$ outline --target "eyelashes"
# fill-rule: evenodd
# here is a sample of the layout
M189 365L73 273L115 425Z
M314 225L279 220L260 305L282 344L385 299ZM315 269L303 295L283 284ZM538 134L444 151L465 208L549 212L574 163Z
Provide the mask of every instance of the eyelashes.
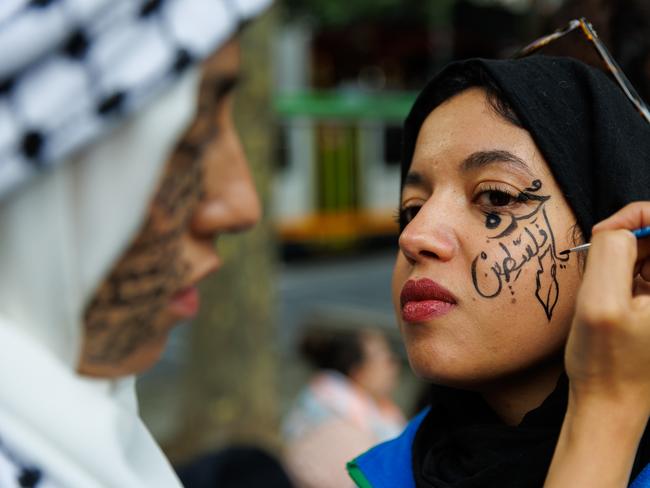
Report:
M508 187L493 184L489 184L482 187L473 199L473 203L480 207L483 214L489 213L494 214L498 214L503 211L510 211L530 200L530 196L526 193L522 192L517 192ZM395 221L399 226L400 232L415 218L422 206L418 204L399 206L394 213L393 217Z
M516 193L507 188L496 185L487 185L478 193L474 199L474 201L482 207L490 210L508 208L524 202L528 199L525 194L520 192Z
M400 234L404 229L415 217L421 208L421 205L409 205L411 206L398 207L394 213L394 220L399 226Z

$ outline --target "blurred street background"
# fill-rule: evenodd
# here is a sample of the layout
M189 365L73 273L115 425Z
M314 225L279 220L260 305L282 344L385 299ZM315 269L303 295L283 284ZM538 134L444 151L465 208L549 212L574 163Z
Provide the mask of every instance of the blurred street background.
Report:
M240 236L219 238L217 246L225 264L222 270L202 285L202 311L193 323L176 329L162 362L138 381L142 415L173 462L184 462L204 451L238 443L254 444L277 453L282 446L278 425L293 399L310 374L296 353L296 342L305 326L384 329L403 365L395 400L408 416L413 414L423 386L410 374L393 316L390 289L391 264L396 253L397 229L394 219L399 193L400 125L419 89L449 60L471 57L508 57L528 42L578 16L588 17L645 100L650 99L650 3L646 0L279 0L269 12L242 32L244 82L234 111L265 208L265 219L254 231Z

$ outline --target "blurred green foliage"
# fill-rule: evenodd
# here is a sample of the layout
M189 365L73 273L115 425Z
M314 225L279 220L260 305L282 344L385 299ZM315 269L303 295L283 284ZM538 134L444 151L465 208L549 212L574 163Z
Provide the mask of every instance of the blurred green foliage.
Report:
M330 28L344 27L356 23L372 22L421 24L429 27L448 24L454 0L329 0L283 0L284 12L289 21L305 21L317 27Z

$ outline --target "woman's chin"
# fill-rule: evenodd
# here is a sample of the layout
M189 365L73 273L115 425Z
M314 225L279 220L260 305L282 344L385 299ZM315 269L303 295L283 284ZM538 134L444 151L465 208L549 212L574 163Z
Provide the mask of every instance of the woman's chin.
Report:
M486 364L482 364L466 354L455 355L449 350L436 351L429 349L425 350L407 347L407 352L411 369L417 377L429 383L461 389L474 390L481 389L481 385L492 382L497 374Z

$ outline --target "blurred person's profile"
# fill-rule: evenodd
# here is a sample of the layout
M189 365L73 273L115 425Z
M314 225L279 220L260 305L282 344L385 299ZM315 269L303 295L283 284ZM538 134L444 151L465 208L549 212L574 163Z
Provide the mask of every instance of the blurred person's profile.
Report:
M405 422L404 416L391 397L397 385L399 365L387 339L381 331L370 329L345 330L322 327L311 327L306 330L299 343L299 351L303 357L314 369L313 376L297 397L283 422L283 432L286 444L285 460L288 471L297 486L314 488L351 485L345 470L346 455L367 449L378 442L392 438L400 432Z
M232 119L232 101L241 66L237 34L242 24L262 12L269 0L35 1L15 0L0 7L0 278L0 487L178 487L181 483L138 415L133 376L155 365L176 322L192 318L200 308L196 283L220 267L213 241L219 234L247 229L260 218L259 200Z

